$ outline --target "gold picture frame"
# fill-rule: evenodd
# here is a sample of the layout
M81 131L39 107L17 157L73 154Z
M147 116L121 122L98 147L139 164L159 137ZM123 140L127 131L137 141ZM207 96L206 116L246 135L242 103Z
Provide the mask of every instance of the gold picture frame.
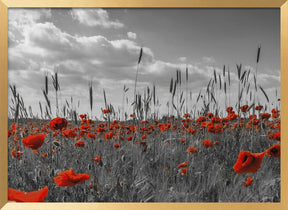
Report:
M122 7L131 8L135 7L148 8L156 7L160 8L183 8L187 7L198 8L279 8L281 13L281 103L282 119L281 126L284 130L281 133L281 146L284 151L288 149L288 131L284 128L288 128L288 88L286 84L288 77L288 0L169 0L163 1L143 0L120 0L116 1L112 0L41 0L0 0L0 95L0 143L1 141L0 152L0 208L4 210L13 209L41 210L50 209L101 209L105 210L116 209L120 210L135 209L157 209L161 210L174 209L215 209L228 210L235 209L276 210L281 210L288 209L288 165L284 160L288 160L288 153L283 152L281 156L281 203L151 203L147 204L133 203L16 203L8 202L8 152L7 147L8 113L8 8L32 8L44 7L49 8L66 7L106 7L113 8Z

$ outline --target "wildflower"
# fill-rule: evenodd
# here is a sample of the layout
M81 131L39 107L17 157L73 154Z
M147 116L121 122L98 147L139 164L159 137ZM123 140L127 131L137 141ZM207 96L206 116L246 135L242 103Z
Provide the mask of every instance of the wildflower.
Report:
M266 155L270 157L271 156L276 157L280 157L280 144L276 144L274 145L268 149L266 151Z
M188 153L192 153L197 154L197 149L195 147L191 147L187 149L186 152Z
M30 148L34 150L35 153L39 147L41 147L47 134L34 134L36 135L32 135L28 136L22 140L23 145Z
M9 201L24 202L44 202L44 200L48 193L48 186L45 186L45 187L37 191L27 192L25 192L17 190L10 188L8 188L8 199Z
M111 112L109 108L105 109L104 108L102 112L104 113L102 114L110 113Z
M183 116L183 118L187 118L191 116L190 115L189 113L185 113Z
M263 106L261 105L257 106L256 105L255 110L261 111L259 110L262 110Z
M248 176L246 182L243 182L242 185L247 186L251 185L253 183L254 179L252 179L249 177Z
M196 129L188 128L187 130L187 134L188 133L192 135L193 135L198 131Z
M54 182L59 186L65 187L68 186L74 186L83 182L91 178L89 174L76 174L70 167L70 169L63 172L59 172L57 176L53 178Z
M96 136L96 135L88 132L87 134L87 138L90 138L95 140Z
M88 132L90 130L90 126L88 125L81 125L80 128L81 131L84 132Z
M82 119L86 119L87 115L85 114L80 114L80 118Z
M213 145L213 143L208 139L202 141L202 145L206 148L214 146Z
M272 115L272 119L278 118L280 115L278 111L277 113L273 113Z
M49 127L53 130L60 130L67 127L67 122L65 118L62 118L58 117L53 119L49 122Z
M249 106L247 105L243 105L245 106L241 106L240 108L243 113L245 113L247 110Z
M126 139L128 140L126 141L131 141L132 140L132 136L128 136Z
M43 158L47 156L47 153L43 153L41 154Z
M238 156L238 157L237 161L233 167L234 171L239 174L244 173L249 173L249 172L253 173L257 172L261 165L263 157L264 157L265 153L266 152L260 153L252 153L248 151L241 151Z
M94 189L97 193L97 184L95 182L94 186L91 182L89 185L90 189L94 188Z
M274 133L272 134L272 138L275 140L279 140L280 142L281 137L281 133L279 132Z
M162 132L168 129L167 128L165 125L161 125L163 126L160 126L160 131Z
M183 143L185 143L186 139L185 138L181 138L180 141Z
M93 160L97 162L101 161L100 160L100 156L96 156Z
M187 168L182 168L181 170L181 174L182 176L186 174L187 172Z
M108 141L114 136L114 134L111 130L111 132L105 134L105 140Z
M72 129L67 129L69 130L64 130L62 133L63 136L67 138L73 138L77 136L77 132L76 134Z
M198 123L202 123L200 122L206 121L207 118L203 116L199 116L197 120L196 118L196 122Z
M212 133L216 133L216 129L213 124L212 124L208 126L207 129L208 131Z
M19 147L19 146L18 144L18 149L16 149L16 145L12 151L11 150L11 154L13 157L17 157L18 160L20 160L21 156L25 153L23 152L18 151Z
M233 107L229 107L225 110L229 113L231 113L233 111Z
M209 113L208 112L207 117L211 119L212 118L214 117L213 113Z
M85 146L85 142L83 141L79 141L74 144L76 147L84 147Z
M188 162L186 161L178 165L178 168L185 167L188 165Z
M271 116L271 114L267 113L261 113L260 116L261 119L267 119L268 120Z
M118 144L114 144L115 149L116 148L119 148L121 146Z

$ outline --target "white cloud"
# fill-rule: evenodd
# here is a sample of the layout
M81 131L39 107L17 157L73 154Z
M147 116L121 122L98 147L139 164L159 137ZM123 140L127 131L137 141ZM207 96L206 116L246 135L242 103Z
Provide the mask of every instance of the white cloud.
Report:
M44 17L45 18L51 18L51 10L49 9L21 9L13 8L8 10L9 23L12 24L16 24L19 26L23 26L30 25L34 23Z
M215 63L216 62L214 57L210 56L211 57L205 56L202 58L203 62L208 63Z
M180 57L177 59L181 62L186 62L187 60L187 58L185 57Z
M137 38L137 34L132 32L128 32L127 34L128 38L136 40L135 39Z
M79 21L82 24L89 26L100 26L104 28L121 28L125 25L117 20L111 21L108 13L106 10L100 9L72 9L71 14L74 19Z

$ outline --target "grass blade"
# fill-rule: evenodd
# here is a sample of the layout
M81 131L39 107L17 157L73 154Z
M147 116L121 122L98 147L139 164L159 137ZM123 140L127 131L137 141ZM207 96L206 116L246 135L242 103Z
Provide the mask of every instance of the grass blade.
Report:
M259 85L259 87L262 92L266 98L266 99L268 102L269 104L269 100L268 96L262 87Z
M140 64L142 57L143 52L143 48L141 47L139 56L138 61L138 66Z
M256 61L258 65L259 62L261 49L261 45L258 46L257 55L257 60Z

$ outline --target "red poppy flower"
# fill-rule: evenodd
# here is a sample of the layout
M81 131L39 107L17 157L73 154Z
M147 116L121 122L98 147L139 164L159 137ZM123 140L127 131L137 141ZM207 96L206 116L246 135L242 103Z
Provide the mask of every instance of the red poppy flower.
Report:
M193 153L197 154L197 149L195 147L191 147L187 149L186 152L189 153Z
M212 124L208 126L207 129L208 131L212 133L216 133L216 129L213 124Z
M204 140L203 140L201 144L206 148L214 146L213 145L213 143L208 139Z
M80 118L82 119L86 119L87 115L85 114L80 114Z
M277 113L273 113L272 115L272 119L278 118L280 115L278 111Z
M185 143L186 139L185 138L181 138L180 141L183 143Z
M185 167L188 165L188 162L186 161L178 165L178 168Z
M258 111L262 110L263 106L261 105L258 106L257 107L256 105L255 110L260 110Z
M103 114L110 113L111 112L109 108L105 109L103 111L102 110Z
M247 186L251 185L253 183L254 179L252 179L249 177L248 176L246 182L243 182L242 185Z
M281 137L281 133L280 132L276 132L275 134L274 132L272 136L274 140L279 140L280 142Z
M36 150L40 147L41 147L47 134L34 134L36 135L32 135L28 136L22 140L23 145L30 148L34 150Z
M253 173L257 172L261 165L263 157L264 157L265 153L266 152L260 153L252 153L248 151L241 151L238 156L238 157L237 161L233 167L234 171L239 174L244 173L249 173L249 172Z
M181 174L182 176L186 174L187 172L187 168L182 168L181 170Z
M108 133L105 133L105 140L109 141L109 139L111 139L114 135L114 133L112 131Z
M20 191L10 188L8 188L8 199L9 201L24 202L44 202L44 200L48 193L48 188L46 185L45 187L37 191L28 192L24 192Z
M274 145L268 149L266 151L266 155L270 157L271 156L276 157L280 157L280 144L276 144Z
M59 172L57 176L53 178L55 183L59 186L65 187L68 186L74 186L83 182L91 178L89 174L76 174L70 167L70 169L63 172Z
M260 116L261 119L267 119L268 120L271 116L271 114L267 113L261 113Z
M67 127L67 122L65 118L62 118L58 117L53 119L49 122L49 127L53 130L60 130Z
M229 107L225 110L229 113L231 113L233 111L233 107Z
M118 144L114 144L115 149L116 148L119 148L121 146Z
M126 139L128 140L126 141L131 141L132 140L132 136L128 136Z
M163 125L162 125L159 127L161 132L165 132L163 131L167 130L167 126Z
M87 138L90 138L95 140L96 139L96 135L91 133L87 133Z
M192 135L193 135L198 131L196 129L188 128L187 130L187 134L188 133Z
M83 141L79 141L74 144L76 147L84 147L85 146L85 142Z
M100 156L96 156L94 159L94 161L99 162L100 160Z
M21 157L24 153L25 152L20 152L19 150L19 146L18 144L18 149L16 149L16 145L12 151L11 150L11 154L13 157L17 157L17 158L19 161Z
M77 132L76 134L72 129L67 129L69 130L64 130L62 133L63 136L67 138L73 138L77 136Z
M245 106L241 106L240 108L243 113L245 113L249 107L248 105L243 105Z

